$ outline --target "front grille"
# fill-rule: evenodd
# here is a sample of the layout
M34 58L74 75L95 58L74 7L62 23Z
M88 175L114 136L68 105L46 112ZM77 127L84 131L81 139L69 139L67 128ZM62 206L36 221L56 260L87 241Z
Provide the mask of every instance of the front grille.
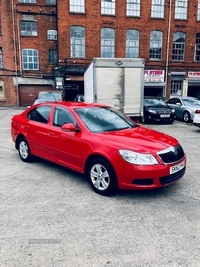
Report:
M161 177L159 178L161 185L166 185L171 183L179 179L184 175L186 168L184 168L178 172L167 176Z
M173 163L180 160L184 157L184 153L183 148L179 145L177 146L175 146L163 151L159 152L158 155L162 160L165 163L170 164L168 163Z

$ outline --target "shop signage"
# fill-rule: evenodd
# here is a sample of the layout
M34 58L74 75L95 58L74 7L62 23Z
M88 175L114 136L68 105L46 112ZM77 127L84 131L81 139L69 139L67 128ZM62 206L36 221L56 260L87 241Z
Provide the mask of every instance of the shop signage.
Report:
M144 70L144 82L164 82L164 70Z
M196 72L190 71L188 73L188 77L191 78L199 78L200 76L200 72Z

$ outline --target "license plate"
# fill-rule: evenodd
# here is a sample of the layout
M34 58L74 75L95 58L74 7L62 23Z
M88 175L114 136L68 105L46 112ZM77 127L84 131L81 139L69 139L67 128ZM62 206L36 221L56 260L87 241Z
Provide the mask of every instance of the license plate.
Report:
M166 118L170 117L170 114L161 114L160 117L162 118Z
M185 167L185 161L184 161L180 163L171 167L170 168L170 174L173 174L181 170Z

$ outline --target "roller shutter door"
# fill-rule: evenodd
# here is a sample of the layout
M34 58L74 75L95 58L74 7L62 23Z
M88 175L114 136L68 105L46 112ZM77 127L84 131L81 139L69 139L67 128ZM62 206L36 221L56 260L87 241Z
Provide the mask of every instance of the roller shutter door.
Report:
M20 85L19 88L19 106L27 106L32 105L32 104L37 97L39 91L52 91L53 89L51 85Z

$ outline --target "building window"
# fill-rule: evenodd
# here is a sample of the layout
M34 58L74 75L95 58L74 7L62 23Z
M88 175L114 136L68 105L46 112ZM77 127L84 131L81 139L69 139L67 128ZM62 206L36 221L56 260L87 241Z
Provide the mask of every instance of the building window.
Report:
M154 18L164 18L164 12L165 0L152 0L151 11L151 17Z
M21 28L21 35L24 36L37 36L37 23L34 21L22 21L20 22Z
M195 60L196 61L200 61L200 33L197 33L196 36L195 53L195 58L194 56Z
M56 5L56 0L46 0L46 3L49 5Z
M115 15L115 0L101 0L101 14L106 15Z
M188 4L188 0L176 0L175 5L175 19L183 19L183 20L187 19Z
M47 33L47 39L50 40L57 40L57 31L55 30L48 30Z
M19 3L36 3L36 0L19 0Z
M115 48L115 31L113 29L109 28L102 28L101 31L101 57L106 57L110 58L115 57L115 52L114 54Z
M173 43L172 60L175 61L182 61L184 60L185 48L185 35L186 37L185 33L181 32L175 32L174 35L173 39Z
M2 47L0 47L0 69L4 68L3 67L3 58Z
M48 62L51 64L56 64L57 62L57 50L53 49L52 49L48 51Z
M171 79L170 86L170 95L176 95L176 96L180 95L180 96L182 95L183 85L183 80L177 80L173 79L172 81Z
M138 30L130 29L126 31L126 58L138 58L139 56L139 32Z
M163 33L160 31L158 31L154 30L156 31L151 31L150 34L150 49L149 56L150 60L161 60L162 58L162 47Z
M23 48L22 53L23 69L26 70L37 70L39 69L38 58L38 50L32 49L24 49Z
M70 0L70 12L83 13L85 12L85 0Z
M136 17L140 16L140 0L127 0L126 11L126 15L129 16L136 16Z
M200 0L198 0L198 4L197 17L198 22L200 19Z
M85 56L85 29L84 27L76 26L72 26L70 29L70 41L71 53L71 57L84 58Z

